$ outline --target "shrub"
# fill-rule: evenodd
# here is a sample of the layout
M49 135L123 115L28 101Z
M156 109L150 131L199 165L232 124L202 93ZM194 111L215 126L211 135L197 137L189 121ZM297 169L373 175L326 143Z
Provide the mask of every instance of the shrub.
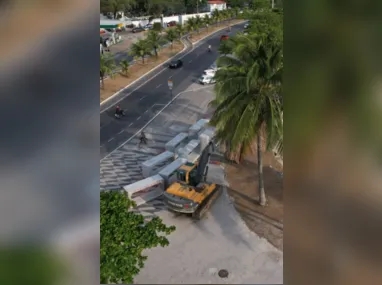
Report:
M161 23L157 22L153 24L153 30L156 31L160 32L162 29L163 28Z

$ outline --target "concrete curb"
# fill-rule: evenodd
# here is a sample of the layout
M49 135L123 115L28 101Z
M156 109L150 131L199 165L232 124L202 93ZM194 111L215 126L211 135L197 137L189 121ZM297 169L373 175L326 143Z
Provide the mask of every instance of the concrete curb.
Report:
M172 60L174 58L185 52L189 47L187 45L184 41L188 42L190 44L191 50L192 51L195 45L204 40L214 35L218 32L226 28L227 27L221 27L223 28L217 30L211 34L204 37L193 43L191 41L189 38L189 35L187 35L182 38L182 42L185 46L182 51L181 51L175 55L164 62L155 67L143 75L139 78L132 82L128 85L118 91L111 96L100 103L101 108L105 103L106 103L113 99L125 90L131 86L136 83L144 77L148 75L156 70L160 67ZM230 26L235 26L243 23L246 21L243 21ZM157 74L151 78L146 81L148 81L155 77ZM187 53L180 57L181 58L187 54ZM101 110L101 114L104 111L106 110Z
M106 103L114 98L122 92L131 86L136 83L140 80L148 75L161 67L163 67L163 65L167 63L180 54L184 52L189 48L192 48L192 45L191 40L190 42L187 35L186 37L182 39L182 44L183 42L184 46L183 50L178 53L164 62L158 65L152 69L147 72L143 75L132 82L115 93L111 96L100 103L100 106L104 105ZM186 41L189 41L190 45L190 46L187 45ZM151 78L147 80L151 80L153 78Z

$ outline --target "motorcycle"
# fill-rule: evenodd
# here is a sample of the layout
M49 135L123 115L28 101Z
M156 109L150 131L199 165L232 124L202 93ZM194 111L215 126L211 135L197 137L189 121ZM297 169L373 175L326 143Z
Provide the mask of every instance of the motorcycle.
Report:
M119 119L124 116L125 116L125 113L122 109L121 111L117 113L116 111L115 116L117 119Z

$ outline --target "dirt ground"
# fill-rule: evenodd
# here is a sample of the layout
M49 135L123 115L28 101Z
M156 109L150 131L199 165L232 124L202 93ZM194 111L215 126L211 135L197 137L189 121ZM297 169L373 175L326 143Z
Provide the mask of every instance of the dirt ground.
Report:
M283 250L283 182L282 173L283 169L281 164L276 160L272 152L263 152L263 169L265 190L267 198L267 206L263 207L258 204L258 182L257 159L256 152L253 154L247 155L241 164L226 164L226 173L229 186L228 192L234 203L235 207L249 228L260 236L265 238L278 249ZM252 149L256 151L256 145Z
M101 102L114 94L123 88L139 78L146 73L160 64L164 62L175 55L183 49L183 43L174 43L173 49L170 47L162 49L159 53L158 59L151 57L145 60L144 64L141 63L141 61L134 64L129 67L129 72L127 77L122 74L117 74L115 78L109 79L104 80L104 88L100 88L100 100Z

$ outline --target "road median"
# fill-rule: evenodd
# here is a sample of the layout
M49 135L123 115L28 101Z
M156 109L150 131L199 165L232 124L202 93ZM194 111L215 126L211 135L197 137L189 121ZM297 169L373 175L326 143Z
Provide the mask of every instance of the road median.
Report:
M174 43L173 47L169 46L161 50L158 57L152 56L146 59L144 64L138 61L134 62L129 68L128 74L117 73L113 79L105 81L103 88L100 88L100 101L101 106L121 93L121 92L151 73L168 62L175 57L186 51L189 47L184 43L188 41L187 36L183 38L182 43ZM227 28L226 24L218 26L211 27L207 30L202 30L198 33L196 32L191 35L189 42L195 44L219 31ZM231 20L231 26L244 22L244 20Z

